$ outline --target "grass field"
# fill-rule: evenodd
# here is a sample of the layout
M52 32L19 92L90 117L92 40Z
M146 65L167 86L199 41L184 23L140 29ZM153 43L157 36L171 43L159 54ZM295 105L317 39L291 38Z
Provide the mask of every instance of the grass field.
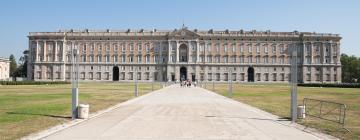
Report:
M322 120L312 118L307 120L306 122L301 120L298 122L301 124L318 129L325 133L338 137L342 139L360 139L360 88L322 88L302 87L298 87L298 104L302 104L303 98L310 98L319 99L338 102L343 103L347 105L346 123L345 127L351 131L350 133L341 128L338 124ZM286 84L233 84L233 94L232 98L239 101L254 106L263 110L282 117L289 117L290 107L290 87ZM227 96L228 86L225 84L215 84L215 92ZM206 89L212 90L212 84L208 84Z
M22 85L18 86L14 85L8 86L0 86L0 139L18 139L31 133L37 132L58 124L66 122L71 120L71 84L65 85ZM130 99L133 98L134 88L134 83L81 83L79 86L79 102L82 103L90 104L90 113L98 111ZM151 83L143 83L139 85L139 94L142 95L151 91L152 87ZM155 84L154 89L159 89L161 85Z

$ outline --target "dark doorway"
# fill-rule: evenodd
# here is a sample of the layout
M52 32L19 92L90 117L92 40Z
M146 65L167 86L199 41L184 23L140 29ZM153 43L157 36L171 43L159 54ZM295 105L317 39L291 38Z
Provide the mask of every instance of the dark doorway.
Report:
M192 81L193 81L197 80L195 78L195 74L192 74Z
M182 81L187 80L187 71L186 67L181 67L180 70L180 80Z
M187 55L188 57L188 48L185 44L181 44L179 48L179 61L182 62L187 62L188 60Z
M119 81L119 67L118 66L114 66L113 69L113 81Z
M171 81L175 81L175 75L173 73L171 76Z
M249 67L248 70L248 82L254 82L254 68L253 67Z

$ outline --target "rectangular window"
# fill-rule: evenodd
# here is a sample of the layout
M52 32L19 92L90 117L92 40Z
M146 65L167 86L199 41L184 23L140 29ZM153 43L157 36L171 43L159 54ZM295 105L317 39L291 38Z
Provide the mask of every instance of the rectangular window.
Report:
M142 56L140 54L138 57L138 63L141 63L142 61Z
M228 45L226 44L224 44L224 52L228 52Z
M122 55L122 62L126 62L126 56L124 55Z
M207 49L210 53L211 49L211 43L208 43L207 45Z
M236 52L236 45L235 42L232 46L232 52Z
M134 45L132 44L130 44L130 51L134 51Z
M142 51L142 44L138 44L138 51Z
M248 52L251 53L252 52L252 48L251 44L249 45L248 46Z

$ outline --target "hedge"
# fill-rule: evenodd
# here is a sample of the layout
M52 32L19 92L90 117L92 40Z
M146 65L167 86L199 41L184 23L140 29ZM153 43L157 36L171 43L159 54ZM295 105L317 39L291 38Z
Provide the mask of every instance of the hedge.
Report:
M360 83L336 83L338 84L334 83L333 84L327 83L301 83L299 84L298 85L298 86L309 87L331 87L346 88L360 88Z
M47 85L62 84L70 84L70 82L64 81L48 81L50 82L44 81L0 81L0 85Z

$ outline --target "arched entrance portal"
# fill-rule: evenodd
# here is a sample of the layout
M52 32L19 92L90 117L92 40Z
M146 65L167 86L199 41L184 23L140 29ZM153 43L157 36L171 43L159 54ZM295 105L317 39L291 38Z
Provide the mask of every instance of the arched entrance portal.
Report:
M188 52L188 48L185 44L181 44L179 48L179 61L182 62L187 62L188 60L187 56Z
M187 71L186 67L181 67L180 70L180 80L182 81L187 80Z
M254 68L253 67L249 67L247 71L248 73L248 82L254 82Z
M118 66L114 66L113 69L113 81L119 81L119 67Z

